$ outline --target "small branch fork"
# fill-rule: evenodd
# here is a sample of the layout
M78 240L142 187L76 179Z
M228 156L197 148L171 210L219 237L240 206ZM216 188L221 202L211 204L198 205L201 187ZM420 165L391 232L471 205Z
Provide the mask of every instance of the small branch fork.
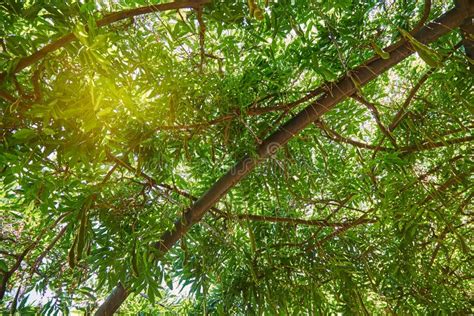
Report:
M231 215L221 210L216 207L212 207L211 210L215 214L227 219L247 220L263 222L278 223L286 223L294 225L303 225L323 227L344 227L348 224L346 223L329 222L328 220L317 220L294 218L246 214ZM116 162L115 166L119 165L123 167L134 174L138 174L147 181L150 185L157 186L187 198L195 202L198 198L187 192L172 185L162 183L158 183L155 179L143 172L139 171L128 163L122 160L108 152L107 155L110 160ZM369 219L367 223L371 222Z
M398 152L403 154L407 154L416 152L429 150L447 146L466 142L470 142L474 140L474 136L467 136L434 142L430 139L419 142L421 143L395 148L384 147L380 145L373 145L349 138L343 136L334 130L328 127L326 123L321 119L320 119L314 123L318 128L322 129L328 138L336 142L349 144L358 148L377 151L390 152ZM455 129L457 130L448 131L443 135L450 135L461 131L464 129Z
M370 111L371 112L373 117L382 133L391 141L392 145L396 148L398 147L395 139L388 129L384 126L381 120L379 111L375 105L367 100L365 97L356 93L351 96L351 97L367 107Z

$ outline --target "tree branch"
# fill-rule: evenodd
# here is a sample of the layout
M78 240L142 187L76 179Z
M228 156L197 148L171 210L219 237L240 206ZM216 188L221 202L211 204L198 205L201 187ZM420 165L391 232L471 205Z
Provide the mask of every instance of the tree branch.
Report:
M2 300L6 291L7 284L10 278L20 266L22 262L26 256L31 250L35 248L47 232L57 226L60 221L70 214L70 212L66 212L59 216L53 224L43 228L36 238L35 241L30 244L22 253L18 255L16 260L12 267L8 271L4 272L0 285L0 301Z
M63 227L55 237L45 249L37 258L33 264L31 268L32 273L37 271L39 266L40 266L43 259L51 250L55 245L63 236L67 230L69 228L70 224L68 224Z
M435 142L425 142L421 144L416 144L399 148L400 152L405 153L405 154L410 153L428 150L447 146L454 144L458 144L468 142L470 142L474 140L474 136L467 136L465 137L457 138Z
M210 0L181 0L175 2L151 5L138 8L115 12L107 15L96 22L97 27L102 27L118 21L154 12L188 8L199 8L202 6L211 2ZM76 39L75 35L72 32L61 37L57 40L45 46L31 55L20 59L17 65L13 70L12 74L15 74L37 62L49 54L65 46ZM0 84L7 77L7 73L0 73Z
M310 251L317 248L321 247L324 243L333 238L339 235L356 226L357 226L369 223L374 223L377 221L375 220L370 220L366 218L367 214L365 214L353 221L346 223L342 226L336 229L331 233L327 235L323 238L319 240L315 243L311 244L306 247L306 251Z
M294 225L305 225L323 227L344 227L348 224L346 223L329 222L326 220L310 220L295 218L280 217L259 215L247 214L241 214L234 216L240 220L247 220L264 222L279 223L286 223ZM370 223L375 222L372 220L366 220L365 223Z
M379 128L386 137L391 141L392 145L396 148L398 147L395 139L388 129L384 126L380 118L380 115L378 110L374 104L370 102L362 96L357 94L353 94L351 97L364 105L369 109Z
M16 100L12 95L7 92L3 90L0 90L0 97L5 100L11 103L15 102ZM1 81L1 73L0 75L0 83Z
M434 72L435 68L432 68L426 72L418 81L413 87L410 91L407 97L401 107L392 120L391 124L390 124L388 129L391 133L392 132L396 129L405 115L408 108L412 100L418 91L421 87L426 81L433 72Z
M425 199L420 203L420 205L424 205L428 203L438 196L439 196L439 194L444 192L452 186L459 183L468 176L469 176L472 169L468 171L470 172L465 172L457 174L454 175L447 180L434 191L427 195Z
M251 107L246 109L244 113L248 116L256 116L272 112L281 111L286 111L290 110L299 105L323 93L325 89L321 88L316 88L308 93L307 95L300 99L290 103L286 104L280 104L275 106L267 107ZM182 130L186 130L203 128L229 121L241 116L242 111L238 110L235 110L234 113L223 115L215 119L205 122L196 123L183 125L161 125L154 128L153 131Z
M202 73L205 60L205 35L206 27L203 20L202 15L202 11L203 11L201 7L200 7L196 9L197 13L197 18L199 25L199 36L200 56L200 65L199 63L200 72Z
M340 142L352 145L359 148L373 150L389 151L391 149L389 148L380 146L376 146L351 139L344 137L335 131L329 128L322 119L320 119L314 123L317 127L322 129L326 134L329 138L337 142Z

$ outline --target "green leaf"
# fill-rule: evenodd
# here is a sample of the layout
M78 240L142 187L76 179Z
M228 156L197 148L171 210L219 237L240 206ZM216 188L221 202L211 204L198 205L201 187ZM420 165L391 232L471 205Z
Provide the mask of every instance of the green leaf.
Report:
M56 133L53 129L46 127L47 128L43 128L43 133L49 136L55 135Z
M371 42L371 45L374 50L378 56L379 55L382 59L388 59L390 58L390 54L379 47L375 42Z
M36 133L34 130L25 128L17 131L13 134L13 137L20 140L27 140L32 138L35 137Z
M403 36L412 46L416 51L422 60L426 63L431 67L438 67L442 65L441 60L441 56L435 51L417 40L408 32L402 29L399 29Z
M5 261L0 259L0 270L6 272L8 271L8 267Z

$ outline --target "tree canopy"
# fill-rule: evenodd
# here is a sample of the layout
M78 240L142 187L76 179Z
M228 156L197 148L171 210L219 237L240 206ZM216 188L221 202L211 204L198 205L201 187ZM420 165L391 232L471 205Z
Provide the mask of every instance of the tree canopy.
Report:
M173 2L140 0L8 1L0 2L0 110L2 115L0 153L0 310L9 313L67 314L79 311L86 314L109 315L116 311L139 314L389 314L470 313L472 306L472 219L473 35L474 2L470 0L381 1L329 0L184 0Z

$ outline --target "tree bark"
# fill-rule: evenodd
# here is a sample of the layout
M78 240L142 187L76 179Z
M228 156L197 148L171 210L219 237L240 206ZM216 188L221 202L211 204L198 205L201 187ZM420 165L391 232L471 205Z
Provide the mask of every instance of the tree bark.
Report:
M102 315L106 316L113 315L114 312L119 308L123 301L127 298L129 293L126 290L121 283L119 283L110 294L107 298L98 309L95 314L96 315Z
M463 22L460 27L462 38L462 43L464 47L467 56L472 60L474 60L474 41L472 38L474 35L474 23L472 15L473 15L473 0L454 0L457 7L465 8L469 13L465 20ZM470 68L474 73L474 68L471 63Z
M199 222L206 212L246 175L250 173L259 162L272 155L283 145L305 128L336 105L356 92L358 88L352 80L358 80L358 86L363 86L406 58L414 52L409 43L405 41L390 53L390 58L385 60L375 57L357 68L337 82L330 84L326 92L319 98L301 111L277 130L258 146L254 155L245 157L224 175L187 210L183 217L176 221L173 229L165 232L159 241L152 245L165 254L195 223ZM414 36L417 40L425 44L431 43L459 26L469 16L474 4L470 1L467 9L458 6L422 28ZM126 298L126 292L120 283L106 300L96 313L96 315L110 315L103 312L114 312Z

